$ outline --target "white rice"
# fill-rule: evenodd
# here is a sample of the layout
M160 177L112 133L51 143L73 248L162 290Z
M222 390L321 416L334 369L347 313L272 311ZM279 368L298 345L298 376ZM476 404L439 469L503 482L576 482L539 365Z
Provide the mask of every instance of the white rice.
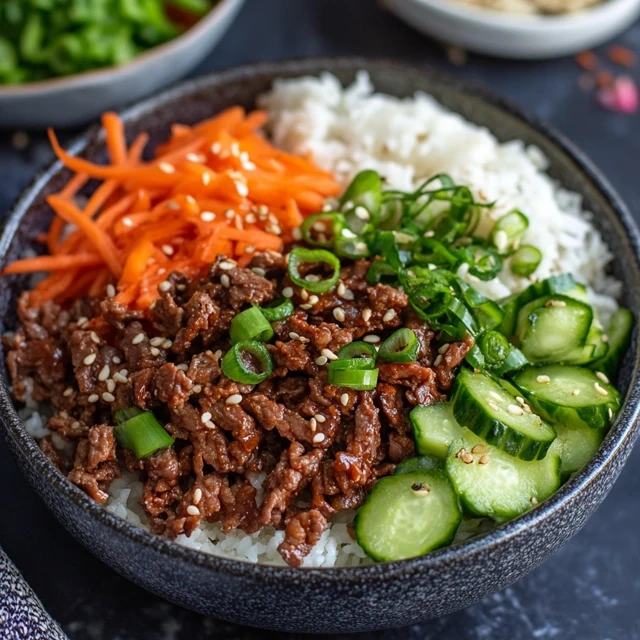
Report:
M286 150L298 153L311 152L321 167L334 172L344 186L360 169L371 168L378 170L392 187L410 190L437 173L449 173L457 183L469 186L478 200L497 201L497 206L484 214L484 229L489 230L496 217L515 207L528 216L530 225L524 241L542 249L543 260L536 274L540 278L561 272L570 272L589 287L591 299L605 325L616 307L621 284L605 274L604 268L611 258L611 253L590 221L590 214L582 210L581 196L563 190L544 173L547 162L541 151L517 141L500 144L491 133L442 108L433 98L423 93L403 100L375 93L364 72L349 89L344 90L335 77L327 74L319 78L305 78L278 82L271 93L262 98L261 104L271 115L271 131L275 143ZM180 536L176 542L205 552L244 561L278 565L285 564L276 549L285 533L268 528L251 535L239 531L223 534L220 524L203 523L190 537ZM353 513L340 513L304 562L305 567L353 566L369 562L361 548L352 539L346 529ZM139 502L143 485L130 473L112 483L106 509L138 527L148 528L148 520ZM514 277L507 267L498 278L490 282L473 282L474 286L490 298L496 299L527 287L530 280ZM45 420L29 406L24 412L25 425L35 438L46 434ZM460 540L474 533L468 527L459 534ZM260 486L264 477L255 477L255 486ZM485 525L479 521L472 523L474 528Z

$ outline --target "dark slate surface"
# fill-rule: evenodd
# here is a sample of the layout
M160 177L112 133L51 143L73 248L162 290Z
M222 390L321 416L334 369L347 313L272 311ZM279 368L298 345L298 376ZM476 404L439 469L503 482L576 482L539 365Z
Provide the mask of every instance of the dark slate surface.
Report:
M453 67L438 45L419 36L368 0L250 0L228 34L196 74L256 60L319 54L347 54L403 58L419 64L432 65L489 87L550 121L591 156L625 198L635 214L640 211L640 192L637 188L640 144L639 116L621 116L601 111L578 85L579 72L571 59L523 64L471 56L464 67ZM640 451L635 451L610 496L581 533L547 563L515 585L462 612L418 626L369 635L377 640L486 639L640 639L640 512L638 508ZM185 640L194 638L294 640L292 636L258 631L207 619L158 599L124 580L75 543L56 523L22 479L5 449L0 449L0 543L72 640ZM10 133L0 133L0 211L4 213L19 191L51 155L42 137L34 134L29 149L18 153L9 146ZM640 28L637 24L617 41L640 49Z

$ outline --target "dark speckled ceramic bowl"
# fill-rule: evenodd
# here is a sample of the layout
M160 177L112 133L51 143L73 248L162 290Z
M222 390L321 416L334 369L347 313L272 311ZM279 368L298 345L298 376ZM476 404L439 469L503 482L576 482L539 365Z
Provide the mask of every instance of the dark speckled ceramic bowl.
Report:
M458 610L511 583L533 569L576 533L606 496L628 456L638 432L636 421L640 388L635 340L625 362L620 382L626 400L617 420L595 458L554 496L530 512L492 532L465 543L415 559L358 568L300 570L253 565L202 554L139 530L107 512L57 472L26 432L13 407L5 379L0 386L0 405L4 436L24 474L63 525L86 547L127 578L170 600L197 611L239 623L282 630L327 632L358 631L409 624ZM378 90L404 97L418 90L430 92L446 106L494 132L500 140L519 139L538 145L551 161L550 173L567 188L580 193L615 255L613 272L624 284L624 304L640 316L639 235L624 204L587 160L560 136L501 100L431 71L394 63L349 59L321 59L266 64L246 67L192 81L124 112L129 136L148 130L156 142L164 138L172 121L194 122L234 103L252 107L256 96L270 88L274 78L332 71L348 83L359 69L368 69ZM60 187L68 175L58 162L37 178L17 204L0 239L0 254L3 263L18 256L47 225L50 215L43 198ZM74 153L100 161L105 157L104 140L94 128L73 144ZM11 329L15 300L21 281L0 280L0 315Z

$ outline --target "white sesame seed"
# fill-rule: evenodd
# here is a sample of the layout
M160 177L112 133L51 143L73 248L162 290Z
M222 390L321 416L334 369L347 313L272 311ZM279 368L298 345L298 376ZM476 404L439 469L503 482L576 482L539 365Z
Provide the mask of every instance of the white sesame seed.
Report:
M320 357L316 358L315 362L318 366L322 366L326 364L328 362L328 358L325 356L318 356Z
M220 277L220 282L223 287L228 288L230 287L231 283L229 276L226 274L222 274Z
M602 372L598 371L596 371L595 374L603 383L608 384L610 383L610 381L608 377Z
M368 343L373 344L377 343L381 341L381 339L378 335L372 334L363 337L363 341Z
M171 174L175 172L175 167L169 163L165 162L159 162L158 167L162 172L167 174Z
M424 233L424 237L426 238L430 238L435 236L435 231L431 230L429 230Z
M212 416L213 415L209 412L203 412L205 413L201 414L201 421L202 423L206 423L207 421L211 420Z
M372 310L369 308L365 308L362 312L362 317L365 322L367 322L371 319L372 315Z
M220 269L225 270L230 270L235 268L236 264L230 261L222 261L218 266Z
M339 282L337 289L337 292L338 296L342 297L344 294L346 290L345 284L343 282Z
M340 401L343 406L345 406L348 404L349 400L349 396L347 393L343 393L340 398Z
M176 368L178 369L186 372L188 369L189 368L187 364L183 363L179 364L178 364Z
M83 359L83 364L88 366L94 363L96 359L97 355L93 353L88 355Z
M325 439L325 438L324 434L320 433L318 433L313 436L312 441L315 444L323 442Z
M370 215L366 208L362 206L357 206L354 211L354 213L360 220L367 221L370 219Z
M105 365L100 371L98 375L98 380L100 381L104 381L108 379L110 374L110 369L108 365Z
M134 345L136 345L140 343L144 340L145 337L143 333L139 333L132 339L131 343Z
M238 404L243 401L241 400L243 399L242 395L238 394L233 394L226 399L226 404L233 405Z
M546 384L550 382L551 378L547 375L538 375L536 379L538 383L542 384Z
M354 293L350 290L349 289L345 289L345 290L341 297L346 300L351 301L355 299Z
M290 287L285 287L282 291L282 295L287 298L289 298L293 297L294 293L292 288Z
M76 429L80 428L80 426L81 426L79 421L75 421L71 423L71 428L75 430Z
M92 403L96 403L99 399L99 396L96 394L90 394L88 398L88 402Z
M163 337L154 337L150 339L150 345L155 347L159 346L163 343L164 339Z
M93 342L97 344L100 344L100 339L96 332L94 331L93 331L90 333L90 337Z
M516 396L515 398L518 403L519 404L524 407L525 403L524 398L520 396Z
M68 387L64 390L63 395L66 397L68 397L72 395L73 393L73 389L72 387Z
M289 338L292 340L297 340L301 337L300 336L298 333L291 331L293 332L289 332Z
M77 325L80 327L88 322L88 318L84 316L80 317L79 317L77 321Z
M602 387L599 383L595 382L594 387L597 392L598 393L603 396L607 396L608 395L608 391Z
M108 297L115 297L116 293L115 287L111 284L106 285L106 293Z
M170 349L173 343L172 342L170 339L165 339L161 346L162 348L166 350Z
M321 350L321 355L325 356L328 360L336 360L339 358L338 357L334 352L327 348L325 348Z
M571 392L573 396L578 396L580 393L580 389L575 389Z
M119 364L121 363L121 359L117 356L115 356L112 358L112 362L115 364Z
M315 418L313 416L310 420L310 428L312 432L315 432L317 428L317 422Z
M216 142L211 145L210 149L212 154L216 155L220 153L222 147L220 142Z
M312 274L310 274L304 277L307 282L315 283L320 281L320 277L318 275Z
M249 189L247 185L242 182L236 180L235 184L236 190L239 195L243 197L247 197L249 193Z
M198 163L204 162L204 158L198 154L194 153L190 153L186 155L186 159L191 162Z
M192 391L194 394L198 394L202 392L202 385L198 384L197 384L192 387Z
M313 305L317 304L319 301L319 297L316 295L311 295L309 298L309 303Z
M172 256L174 253L174 249L171 245L165 244L161 247L163 253L168 256Z
M337 307L333 309L333 315L335 319L339 322L344 322L346 318L344 310L338 307Z
M204 423L204 426L209 429L215 429L216 427L216 425L211 420Z
M302 289L300 292L300 296L303 300L307 300L309 299L309 295L306 289Z
M202 491L200 488L196 488L193 493L193 504L196 505L201 501L202 497Z
M489 396L494 400L498 402L503 402L503 398L501 395L494 391L489 391Z
M343 228L341 232L341 235L345 238L349 239L353 239L357 238L357 236L354 232L347 228Z
M445 343L438 349L438 353L440 354L444 354L449 350L450 346L450 344L449 343Z
M489 401L488 403L489 407L493 409L495 411L500 411L500 407L496 404L493 402Z
M609 420L613 418L613 411L610 406L608 409Z
M118 383L125 384L128 382L128 378L120 373L121 372L116 372L113 376L113 380Z
M60 417L66 419L69 417L68 412L66 411L61 411L59 414Z
M383 322L389 322L393 320L396 316L397 315L395 310L394 309L391 309L387 310L383 317Z
M116 387L116 384L114 380L113 379L109 379L106 381L107 389L110 393L113 393Z
M216 214L212 212L208 211L203 211L200 215L201 220L205 222L211 222L215 220L216 218Z
M197 506L193 505L189 505L186 510L187 514L191 516L200 516L200 511Z
M150 351L151 355L156 356L160 355L160 350L156 347L151 347Z
M508 243L508 237L507 233L503 230L498 230L494 235L494 243L499 252L502 253L507 249Z
M102 394L102 398L105 402L109 402L110 403L115 401L115 398L113 394L109 392L106 392Z
M435 359L434 362L434 366L436 366L436 367L440 365L443 359L443 356L439 354Z
M215 360L219 360L222 356L223 354L222 350L217 350L213 355L213 356Z
M314 416L317 422L321 423L325 423L326 421L326 417L322 414L315 414L315 416Z
M259 276L263 277L266 275L266 271L263 268L255 267L251 269L253 273Z
M299 308L304 310L308 310L312 309L313 305L309 303L299 304Z
M170 281L165 280L160 283L159 288L160 292L164 293L169 291L170 290L172 285Z
M519 416L524 414L524 410L520 406L512 404L511 404L507 406L507 411L511 414L515 416Z

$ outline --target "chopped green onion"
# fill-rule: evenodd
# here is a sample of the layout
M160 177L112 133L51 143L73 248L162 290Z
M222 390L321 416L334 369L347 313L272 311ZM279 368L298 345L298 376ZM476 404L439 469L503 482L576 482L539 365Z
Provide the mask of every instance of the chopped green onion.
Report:
M236 343L225 355L222 360L221 367L224 374L231 380L244 384L258 384L267 378L273 370L273 363L270 354L264 345L259 342L249 340Z
M376 260L371 265L366 275L366 278L369 283L374 284L387 281L394 282L397 280L398 276L397 270L393 268L384 260Z
M374 369L376 364L376 358L366 357L357 357L355 358L332 360L329 365L329 372L335 371L357 370L355 369L369 370Z
M313 293L323 293L330 290L334 286L338 280L340 275L340 261L336 256L328 251L320 249L312 250L301 248L295 248L289 253L288 271L291 281L298 286L302 287ZM300 268L303 264L312 265L319 263L325 264L333 269L333 273L327 279L321 279L314 274L301 275Z
M524 277L528 277L534 273L538 267L542 259L542 254L537 248L530 245L523 245L516 250L512 257L511 267L511 271L516 275Z
M529 225L528 218L518 210L515 209L510 212L502 216L495 224L491 232L491 240L500 254L505 254L510 252L514 247L514 243L522 238Z
M496 331L489 331L479 338L479 345L482 352L487 363L491 365L496 365L500 364L505 360L509 353L510 347L508 340L500 333Z
M270 322L277 322L285 319L291 315L294 311L294 305L290 298L279 298L268 303L264 306L259 308L264 317Z
M252 307L240 313L234 317L231 323L229 331L232 344L248 340L257 340L263 342L270 340L274 334L273 328L259 307Z
M116 418L119 423L114 429L114 434L119 444L124 448L132 450L138 459L146 458L161 450L173 446L174 440L159 422L151 411L141 412L137 407L116 412Z
M352 181L343 194L340 200L340 208L343 210L354 210L358 207L364 207L371 218L378 215L382 198L382 188L383 184L380 176L376 171L370 170L364 170L357 174Z
M332 248L336 240L340 237L340 233L345 225L345 219L343 214L338 212L320 212L307 217L301 225L300 230L304 241L310 245L325 248Z
M350 388L356 390L371 390L375 388L378 380L378 369L372 369L368 370L362 369L352 369L350 370L339 370L329 371L328 378L329 383L336 386Z
M360 341L355 341L346 345L339 350L337 355L339 359L366 358L372 358L375 360L377 357L377 351L374 345Z
M405 328L401 328L396 331L388 338L383 343L380 348L379 353L380 358L392 362L412 362L416 360L419 349L419 343L415 334L411 329Z

